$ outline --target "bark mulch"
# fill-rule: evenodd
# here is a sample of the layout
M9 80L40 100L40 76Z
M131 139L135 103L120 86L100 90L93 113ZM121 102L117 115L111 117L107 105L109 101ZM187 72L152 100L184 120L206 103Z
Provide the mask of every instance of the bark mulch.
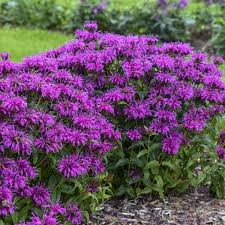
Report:
M205 225L212 225L225 224L225 199L216 199L211 196L206 188L196 191L190 190L183 194L173 194L169 195L162 200L147 196L140 197L134 200L125 198L123 199L114 199L104 203L98 212L91 216L90 221L85 224L92 225Z

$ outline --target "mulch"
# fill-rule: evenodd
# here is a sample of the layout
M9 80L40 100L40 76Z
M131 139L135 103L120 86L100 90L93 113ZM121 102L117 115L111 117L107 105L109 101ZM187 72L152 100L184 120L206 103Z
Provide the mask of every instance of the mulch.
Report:
M88 225L205 225L212 225L225 224L225 199L216 199L208 192L207 188L203 188L197 191L190 190L182 194L171 194L167 196L163 200L150 196L144 196L133 199L123 198L110 200L102 204L99 211L92 215L91 214L90 221L85 224Z

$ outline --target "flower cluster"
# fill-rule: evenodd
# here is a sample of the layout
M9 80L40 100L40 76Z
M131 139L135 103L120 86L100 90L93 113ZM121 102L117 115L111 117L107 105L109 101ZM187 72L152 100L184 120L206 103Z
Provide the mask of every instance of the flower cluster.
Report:
M66 219L72 223L73 224L80 224L82 220L82 216L81 213L76 204L71 204L66 207L68 208L64 208L58 203L56 204L52 204L50 205L48 210L46 210L42 217L37 216L39 215L34 214L32 215L31 220L32 221L25 223L21 223L17 225L38 225L36 224L45 225L58 225L57 217L60 215L64 215Z
M28 198L32 200L34 206L43 209L44 214L41 219L33 211L33 218L26 224L58 224L57 218L51 209L52 202L50 196L50 191L44 186L48 183L46 179L42 180L39 171L46 159L41 157L36 169L32 159L33 154L40 154L44 157L50 156L55 158L56 162L54 168L55 173L59 173L69 181L74 178L78 178L82 175L96 176L104 171L104 165L102 162L102 156L113 148L113 141L121 139L120 132L116 130L112 124L102 113L103 110L109 110L111 109L99 101L93 93L95 86L92 82L87 80L82 71L77 68L72 69L67 65L71 52L78 53L79 49L86 48L85 42L75 43L72 42L58 50L53 50L41 55L25 58L21 64L17 64L10 61L7 54L1 54L0 69L0 143L0 216L6 216L13 213L17 208L14 198ZM58 212L74 224L79 224L81 221L81 214L76 205L69 205ZM87 32L84 34L80 32L82 36L95 30L95 24L90 24L86 26ZM83 58L82 51L80 53L84 63L86 60L90 60L89 68L95 68L91 65L92 57L90 54L88 59ZM62 54L62 59L57 58L59 50Z
M221 79L222 74L216 66L223 61L219 58L208 59L206 54L195 52L188 44L180 43L166 43L159 46L157 38L148 36L125 36L114 34L98 32L96 23L87 23L84 30L75 30L76 39L56 49L31 57L25 58L21 64L12 63L4 53L0 62L0 108L1 120L0 139L1 143L0 150L0 215L5 216L12 213L16 208L14 197L30 198L35 206L45 210L42 218L34 212L29 225L38 224L58 224L58 214L62 215L73 224L79 224L81 220L81 214L76 205L72 204L66 206L54 205L51 199L48 189L44 186L45 180L41 180L38 170L45 161L45 157L39 164L36 170L32 164L32 154L41 153L45 156L54 157L53 169L68 181L86 174L90 176L95 176L104 171L104 165L100 158L114 147L114 141L124 138L129 142L141 140L145 135L154 134L161 142L163 151L169 154L176 154L183 145L188 143L191 135L201 132L207 126L207 122L216 115L224 112L225 86Z
M93 23L85 24L85 31L77 30L75 34L77 39L57 49L43 54L50 60L57 60L57 65L61 68L66 68L71 70L84 76L84 83L89 83L89 92L95 97L100 110L114 120L122 132L132 141L137 141L150 132L156 134L161 139L163 151L170 154L176 154L182 145L186 144L193 134L202 132L207 125L208 121L215 116L224 112L225 90L225 85L221 79L222 73L216 66L224 61L220 57L213 57L210 60L206 54L194 51L188 44L178 42L174 43L166 43L159 46L157 42L157 38L148 36L135 36L133 35L125 36L114 34L97 32L97 25Z

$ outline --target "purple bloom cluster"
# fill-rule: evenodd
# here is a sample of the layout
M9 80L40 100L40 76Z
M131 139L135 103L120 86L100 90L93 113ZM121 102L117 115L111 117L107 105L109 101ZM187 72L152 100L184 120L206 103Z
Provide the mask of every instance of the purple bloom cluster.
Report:
M76 225L76 224L80 224L82 221L82 216L80 211L77 205L72 203L70 204L66 207L65 208L63 207L58 203L56 204L51 204L47 210L45 210L45 212L42 217L37 216L39 215L34 214L32 215L31 220L30 222L18 224L16 225L58 225L60 224L57 218L60 215L64 215L67 220Z
M51 200L49 191L44 184L40 185L34 180L39 177L38 170L31 164L32 152L37 151L55 156L57 160L54 172L60 172L63 178L77 178L81 175L86 174L96 176L104 171L104 165L102 161L102 156L114 147L113 141L121 139L121 133L115 129L113 124L103 115L103 111L112 111L113 107L98 99L93 93L96 87L92 80L88 80L81 69L75 66L77 60L83 65L87 62L87 69L92 70L100 67L93 61L99 57L94 52L86 55L86 60L83 54L87 54L81 49L94 48L93 44L82 41L74 41L59 49L50 51L44 54L27 58L20 64L12 63L6 54L1 54L0 67L0 113L1 117L0 126L0 216L6 216L13 213L16 209L14 198L30 198L35 206L44 209L45 214L40 219L35 213L28 224L58 224L56 215L51 213ZM81 213L74 205L59 211L74 224L79 224L81 220ZM85 25L86 32L78 31L81 37L88 36L91 40L95 40L97 25L94 23ZM107 62L108 51L106 51L100 60Z
M42 55L42 57L48 57L46 61L51 60L57 60L57 65L61 68L66 68L83 75L83 83L88 83L88 92L94 96L101 112L108 115L112 119L116 120L119 127L122 132L127 135L129 139L135 141L139 140L147 133L152 132L158 135L162 142L162 150L170 154L176 154L179 150L182 144L188 141L193 134L201 132L207 126L207 122L213 117L224 112L225 90L225 85L221 80L222 72L218 70L217 65L223 62L222 58L214 57L210 60L206 54L194 51L188 44L178 42L174 43L166 43L159 46L157 42L157 38L148 36L136 36L132 35L126 36L121 35L97 32L97 25L91 24L85 25L86 29L75 31L77 39L53 51L48 52ZM76 125L85 126L93 124L84 117L75 118L72 119ZM81 121L85 121L83 125Z
M56 164L54 169L67 179L77 178L84 174L95 176L104 171L102 156L114 147L114 141L120 140L124 135L128 137L128 141L138 141L151 133L158 136L162 144L162 150L169 154L177 154L182 144L187 143L192 135L203 131L210 119L216 115L224 112L225 86L221 79L222 73L217 69L217 64L222 63L221 59L208 59L206 55L194 51L188 44L180 43L166 43L159 46L155 37L145 36L125 36L114 34L98 32L96 23L87 23L84 30L75 31L76 39L59 48L34 56L25 58L21 64L17 64L10 61L7 54L2 54L0 64L0 112L1 116L0 127L0 215L5 216L12 213L16 208L14 197L30 198L37 207L44 209L44 214L41 218L34 213L28 225L39 224L59 224L57 215L61 214L73 224L80 224L82 215L76 205L72 204L67 207L52 204L48 189L44 185L36 184L33 180L40 175L29 161L34 150L46 155L55 156Z
M28 161L24 159L14 160L4 156L0 156L0 215L2 216L6 216L14 212L15 206L13 198L14 193L15 194L21 196L22 196L23 189L27 187L27 185L29 190L29 181L30 181L36 178L37 174L36 170L30 165L29 161ZM5 153L2 150L2 155Z

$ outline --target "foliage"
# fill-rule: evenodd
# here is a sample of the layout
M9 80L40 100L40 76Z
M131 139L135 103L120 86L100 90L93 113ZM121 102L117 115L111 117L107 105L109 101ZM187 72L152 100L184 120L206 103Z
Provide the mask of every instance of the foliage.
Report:
M178 40L188 40L188 29L184 20L181 16L179 7L170 6L172 7L167 7L166 11L159 5L152 3L147 2L143 5L139 5L130 9L126 9L122 11L118 9L114 8L109 10L108 7L109 3L106 1L98 1L95 0L91 1L83 1L79 4L79 8L75 11L74 20L73 24L77 26L77 22L82 25L84 21L98 21L99 30L112 32L122 34L128 34L132 33L139 34L147 34L160 35L161 40L171 41Z
M218 118L213 121L205 132L200 135L195 135L188 146L184 148L181 148L177 154L172 156L161 152L161 143L155 143L146 137L145 139L134 144L128 147L122 143L119 149L109 153L107 159L108 170L113 173L112 180L114 187L115 195L119 196L124 194L133 197L144 194L158 194L162 199L166 193L167 194L171 192L183 192L190 187L197 189L200 186L209 185L210 190L216 197L220 198L224 197L225 166L223 161L219 160L216 151L211 151L215 148L219 131L224 127L224 118ZM217 127L219 123L223 126Z
M64 6L57 4L55 0L12 0L1 3L0 8L0 24L6 25L19 26L29 26L37 28L46 29L61 29L68 23L69 15L70 11Z
M188 6L188 9L184 12L183 16L184 16L186 22L190 24L189 28L191 36L190 39L193 45L197 47L201 50L205 50L212 54L213 53L220 54L224 55L222 43L223 37L222 39L223 32L222 23L224 12L224 7L220 5L216 4L212 4L207 7L202 3L198 3L194 4Z
M164 1L151 2L147 1L132 7L126 7L122 10L118 7L110 7L111 2L102 0L94 0L90 1L82 1L77 5L70 22L67 28L74 29L82 26L85 21L97 21L99 25L99 30L122 34L128 34L132 33L137 34L146 34L159 35L161 41L185 41L193 43L193 45L201 50L205 50L211 53L224 54L223 45L223 17L225 9L224 5L215 3L214 4L206 5L209 3L199 2L201 3L190 2L187 6L187 1L175 1L170 2Z
M222 17L217 18L219 17L215 18L214 17L214 21L212 25L212 39L210 41L210 46L214 46L214 48L217 54L220 54L225 55L225 44L224 46L225 40L225 19Z
M107 10L109 3L109 1L105 0L81 0L77 6L73 13L72 19L69 25L69 29L73 30L77 28L81 28L82 27L84 22L87 21L98 21L101 30L106 30L110 25L111 16L109 11Z

